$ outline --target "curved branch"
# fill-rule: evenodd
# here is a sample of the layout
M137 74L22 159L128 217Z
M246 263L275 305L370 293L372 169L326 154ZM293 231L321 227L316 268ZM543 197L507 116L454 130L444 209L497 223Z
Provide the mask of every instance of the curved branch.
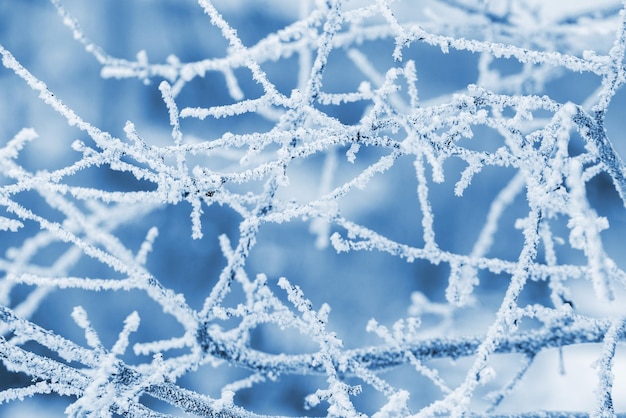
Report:
M364 367L373 371L381 371L407 363L406 352L421 360L444 358L455 359L474 355L484 338L475 337L441 338L428 339L398 347L383 345L350 350L345 350L344 355L348 365L344 374L353 374L357 368ZM518 353L528 355L534 355L545 349L587 343L601 343L610 326L610 321L578 319L569 324L525 332L509 336L500 340L494 352L499 354L510 353ZM262 373L271 371L275 374L325 374L325 370L316 359L317 353L293 355L274 355L251 349L244 350L231 344L214 340L206 333L199 333L199 337L205 338L200 344L207 355L223 359L234 365L254 370ZM622 331L618 339L623 340L625 336Z

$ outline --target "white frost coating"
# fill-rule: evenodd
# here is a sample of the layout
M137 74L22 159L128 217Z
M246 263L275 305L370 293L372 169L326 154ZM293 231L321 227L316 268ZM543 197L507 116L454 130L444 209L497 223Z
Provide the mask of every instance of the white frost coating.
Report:
M148 255L152 251L154 242L158 235L158 228L152 227L148 232L144 241L142 244L140 249L137 254L135 259L139 265L145 265Z
M4 217L0 217L0 231L8 231L15 232L19 229L23 227L24 225L23 223L17 220Z
M32 45L30 54L2 46L0 168L0 397L1 408L63 396L68 417L167 417L183 415L259 418L258 410L274 415L384 418L418 416L561 416L569 405L543 404L536 390L551 385L549 367L536 374L540 358L558 350L568 364L569 346L583 346L595 355L598 380L594 400L573 415L612 416L625 413L619 348L624 339L624 320L604 299L623 305L626 282L621 241L626 200L626 168L619 155L620 118L616 98L625 81L626 15L623 2L604 0L585 7L528 0L476 1L426 0L417 6L408 1L366 0L269 1L125 2L119 12L119 33L107 35L109 7L52 0L54 25L69 29L68 37L48 36L49 24L31 4L5 6L10 45ZM16 30L15 10L25 10L43 32ZM85 90L81 72L94 70L108 81ZM128 58L113 56L93 40L113 46L122 37ZM571 382L560 376L572 398L593 378ZM42 143L64 157L58 161L40 150ZM60 39L80 45L65 49ZM38 45L54 45L54 55Z
M103 347L101 342L96 332L93 328L87 316L87 312L80 306L75 306L72 312L72 317L78 326L84 329L87 342L90 347L99 349Z

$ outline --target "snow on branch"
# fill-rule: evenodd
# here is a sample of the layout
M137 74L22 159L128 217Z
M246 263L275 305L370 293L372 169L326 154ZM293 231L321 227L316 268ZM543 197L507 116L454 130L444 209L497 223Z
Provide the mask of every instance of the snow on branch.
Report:
M195 3L114 1L98 4L51 0L49 6L11 5L0 19L0 243L0 407L17 416L29 407L41 414L52 408L68 416L172 417L184 414L207 417L318 416L341 417L524 416L618 416L626 412L623 396L625 267L622 254L626 187L621 109L626 41L626 4L611 0L583 7L530 0L472 1L300 1L199 0Z

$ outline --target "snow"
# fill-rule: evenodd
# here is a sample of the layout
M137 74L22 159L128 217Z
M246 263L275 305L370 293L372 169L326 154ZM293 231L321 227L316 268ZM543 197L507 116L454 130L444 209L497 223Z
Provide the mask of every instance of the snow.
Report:
M53 0L45 5L17 2L0 12L0 342L0 414L39 414L50 405L68 416L286 416L375 417L564 414L607 416L626 412L623 350L626 276L623 251L626 168L620 156L626 38L626 5L613 0L557 2L533 0L426 0L422 2L374 0L284 1L223 0L190 2L113 0L98 5L70 0Z

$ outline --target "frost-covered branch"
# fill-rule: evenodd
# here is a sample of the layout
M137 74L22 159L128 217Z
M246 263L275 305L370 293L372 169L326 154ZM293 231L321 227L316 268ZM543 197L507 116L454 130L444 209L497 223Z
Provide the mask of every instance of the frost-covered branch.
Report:
M35 410L59 394L66 416L175 416L182 413L219 417L306 416L358 417L453 416L618 416L626 407L620 397L626 272L621 255L626 203L626 167L623 162L621 107L626 41L626 7L614 0L582 7L524 0L481 1L427 0L417 5L401 1L271 1L268 7L244 0L198 0L197 4L121 2L83 5L53 0L47 6L11 5L0 19L0 242L0 382L0 406L16 416L30 402ZM585 356L574 368L595 395L580 398L580 404L559 403L557 392L544 403L535 386L554 386L570 357ZM558 352L560 365L552 372L541 362ZM23 19L42 31L18 27Z

